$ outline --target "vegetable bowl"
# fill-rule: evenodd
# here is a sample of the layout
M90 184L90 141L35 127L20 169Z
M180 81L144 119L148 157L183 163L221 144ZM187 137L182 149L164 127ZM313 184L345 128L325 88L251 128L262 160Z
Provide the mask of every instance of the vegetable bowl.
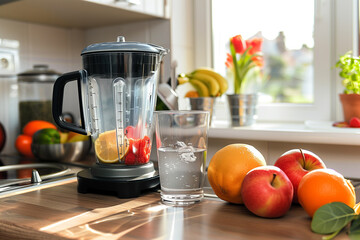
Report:
M64 143L52 144L42 144L32 143L31 148L34 156L40 160L46 161L69 162L76 162L81 160L87 155L91 148L91 143L90 139L85 141L80 141Z
M79 134L73 132L65 133L59 131L55 129L48 129L42 129L38 131L33 135L32 140L31 149L34 156L40 160L47 161L71 162L75 162L80 160L84 158L88 153L91 147L91 142L89 137Z

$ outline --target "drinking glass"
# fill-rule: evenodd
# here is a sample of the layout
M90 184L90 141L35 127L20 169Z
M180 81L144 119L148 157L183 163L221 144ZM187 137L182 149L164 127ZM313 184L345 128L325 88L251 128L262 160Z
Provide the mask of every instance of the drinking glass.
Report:
M205 175L208 136L209 120L209 111L156 111L155 116L156 140L162 202L166 204L175 205L189 205L200 201L203 197L203 187Z

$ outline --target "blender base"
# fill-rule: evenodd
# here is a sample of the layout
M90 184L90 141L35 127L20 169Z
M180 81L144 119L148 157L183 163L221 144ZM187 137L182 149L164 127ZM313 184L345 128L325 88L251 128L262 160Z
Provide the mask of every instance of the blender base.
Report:
M120 198L129 198L138 197L144 191L150 189L155 189L159 187L159 176L156 171L151 177L147 175L135 177L125 177L121 178L109 177L109 178L93 176L91 169L85 169L87 170L80 171L77 176L78 184L78 193L93 193L106 194L115 193Z

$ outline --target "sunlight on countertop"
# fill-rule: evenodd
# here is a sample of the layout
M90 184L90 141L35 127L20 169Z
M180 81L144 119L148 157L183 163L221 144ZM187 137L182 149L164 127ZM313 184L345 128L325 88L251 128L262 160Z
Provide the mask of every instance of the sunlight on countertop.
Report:
M308 121L295 123L277 122L258 122L251 126L235 127L230 127L229 122L223 121L214 121L209 131L209 137L212 138L239 139L265 141L292 142L314 143L325 144L356 145L360 145L360 128L341 128L332 126L333 122L327 121Z

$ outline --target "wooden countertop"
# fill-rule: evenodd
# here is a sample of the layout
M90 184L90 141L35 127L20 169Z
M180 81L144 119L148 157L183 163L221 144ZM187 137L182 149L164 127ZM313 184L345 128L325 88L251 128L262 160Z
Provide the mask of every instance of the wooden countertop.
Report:
M299 205L293 205L291 209L286 216L276 219L268 219L257 217L251 213L242 205L229 204L217 198L206 198L199 203L188 207L171 207L160 204L160 194L156 192L149 192L137 198L129 199L120 199L114 196L90 194L77 194L77 184L75 179L73 182L8 197L0 198L0 239L86 239L162 239L273 239L321 239L321 235L311 232L310 227L311 220ZM335 239L349 239L344 232Z

